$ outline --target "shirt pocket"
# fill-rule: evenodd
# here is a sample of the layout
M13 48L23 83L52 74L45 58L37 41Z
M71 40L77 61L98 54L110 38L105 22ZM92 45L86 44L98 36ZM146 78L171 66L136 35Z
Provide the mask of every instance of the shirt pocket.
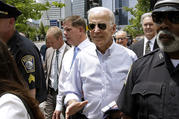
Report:
M163 90L163 84L159 82L143 82L135 85L132 91L132 95L135 99L136 101L137 111L137 115L138 119L148 118L149 119L157 119L162 117L164 97L163 96L164 91Z
M162 83L150 82L145 82L143 83L139 83L135 85L132 91L132 95L139 94L143 96L152 95L160 95L161 93L162 87Z

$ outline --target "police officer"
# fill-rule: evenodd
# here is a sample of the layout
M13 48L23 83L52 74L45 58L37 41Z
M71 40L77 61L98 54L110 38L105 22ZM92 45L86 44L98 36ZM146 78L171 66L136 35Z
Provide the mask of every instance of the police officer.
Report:
M121 115L124 119L126 118L139 119L178 119L179 115L179 64L179 6L179 0L161 0L156 3L153 10L152 15L154 22L157 24L158 28L157 41L160 49L158 49L139 59L134 63L128 76L127 82L124 86L117 103L121 111Z
M21 15L21 12L15 7L2 2L1 0L0 3L0 37L3 41L7 43L8 47L15 59L19 70L22 74L25 80L28 84L30 90L30 94L40 102L44 101L46 97L46 90L45 79L40 56L39 52L36 46L28 39L18 33L19 32L15 30L15 21L18 16Z

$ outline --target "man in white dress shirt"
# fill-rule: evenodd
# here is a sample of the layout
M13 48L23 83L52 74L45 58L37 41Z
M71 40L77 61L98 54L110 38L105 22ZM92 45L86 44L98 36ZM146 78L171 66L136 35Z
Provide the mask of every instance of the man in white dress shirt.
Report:
M61 71L62 60L66 51L71 48L65 43L64 43L63 39L62 32L58 27L54 26L55 27L50 27L47 32L46 37L49 42L50 42L52 47L47 49L46 53L45 66L47 72L46 77L46 83L48 90L47 100L46 100L44 112L45 112L45 118L47 119L51 119L54 111L55 110L56 102L56 97L58 90L58 82L59 75Z
M66 114L66 119L80 110L84 107L83 114L89 119L102 119L103 115L102 108L106 106L112 102L117 100L118 95L119 95L122 88L127 75L129 69L132 64L137 58L134 52L122 46L115 43L112 36L116 30L115 19L114 15L111 10L103 7L96 7L89 10L88 19L89 23L88 27L90 31L90 36L95 45L90 45L92 46L86 48L78 54L72 68L68 78L64 84L65 90L64 92L66 96L65 99L65 104L67 105ZM81 98L84 98L85 101L81 101Z
M87 47L92 44L87 37L86 32L86 23L84 19L82 17L78 16L70 16L66 18L65 18L63 27L64 29L64 34L66 38L68 43L74 47L70 49L70 50L66 52L63 59L61 72L59 78L58 92L57 99L56 108L53 114L53 119L60 119L60 115L62 111L63 107L62 105L63 89L63 84L68 76L71 68L72 66L72 60L75 60L74 53L75 48L78 48L79 52L86 48ZM77 52L76 56L78 54Z

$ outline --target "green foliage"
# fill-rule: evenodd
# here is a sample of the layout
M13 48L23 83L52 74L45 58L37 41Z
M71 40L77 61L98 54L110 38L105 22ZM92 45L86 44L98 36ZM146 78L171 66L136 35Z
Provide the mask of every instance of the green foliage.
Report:
M28 24L27 24L29 19L33 19L36 20L40 19L42 15L42 11L48 10L50 8L50 4L47 2L44 4L38 3L37 4L35 0L5 0L5 2L18 8L22 13L23 14L19 16L16 21L16 29L20 32L22 32L26 34L29 38L29 39L34 40L36 36L37 34L38 36L38 29L35 27L33 27Z
M39 33L43 35L44 37L46 34L45 28L42 22L40 22Z
M45 38L47 30L49 29L49 26L44 26L42 22L40 22L40 27L39 25L38 33L41 35L39 36L43 38L42 40L46 40L44 38Z
M17 7L22 13L23 14L19 16L16 22L16 23L25 24L26 24L26 23L28 19L32 19L36 20L41 18L42 12L40 11L48 10L50 8L50 4L47 2L46 4L36 3L35 0L6 0L7 3Z
M36 41L36 37L38 34L38 30L34 27L28 26L30 25L22 24L18 24L17 22L16 27L18 30L18 31L22 32L29 38L34 41L35 39Z
M22 15L20 15L16 21L16 29L20 32L22 32L26 34L31 40L35 40L36 36L41 36L45 37L45 34L48 28L48 26L44 27L44 26L41 22L39 28L35 27L32 26L28 24L28 21L29 19L38 20L40 19L42 15L42 11L47 11L53 5L61 8L65 6L65 4L61 2L60 3L56 2L52 2L52 4L51 4L48 2L47 2L44 4L40 3L36 3L36 1L34 0L2 0L5 2L9 4L17 7L22 13Z
M135 7L136 8L132 8L124 7L124 9L132 14L133 16L129 21L130 25L127 26L123 29L126 31L133 37L137 37L135 36L139 34L143 34L143 32L142 27L140 21L142 13L143 14L150 11L150 0L137 0L138 2Z
M53 5L57 7L61 8L65 7L65 4L61 2L52 2L52 6Z

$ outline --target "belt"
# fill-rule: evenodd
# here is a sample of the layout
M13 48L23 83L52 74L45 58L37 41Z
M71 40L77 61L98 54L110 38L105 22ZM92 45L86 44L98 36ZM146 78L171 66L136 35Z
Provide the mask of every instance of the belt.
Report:
M57 95L58 93L58 91L55 91L53 88L49 87L48 89L48 93L52 95Z

